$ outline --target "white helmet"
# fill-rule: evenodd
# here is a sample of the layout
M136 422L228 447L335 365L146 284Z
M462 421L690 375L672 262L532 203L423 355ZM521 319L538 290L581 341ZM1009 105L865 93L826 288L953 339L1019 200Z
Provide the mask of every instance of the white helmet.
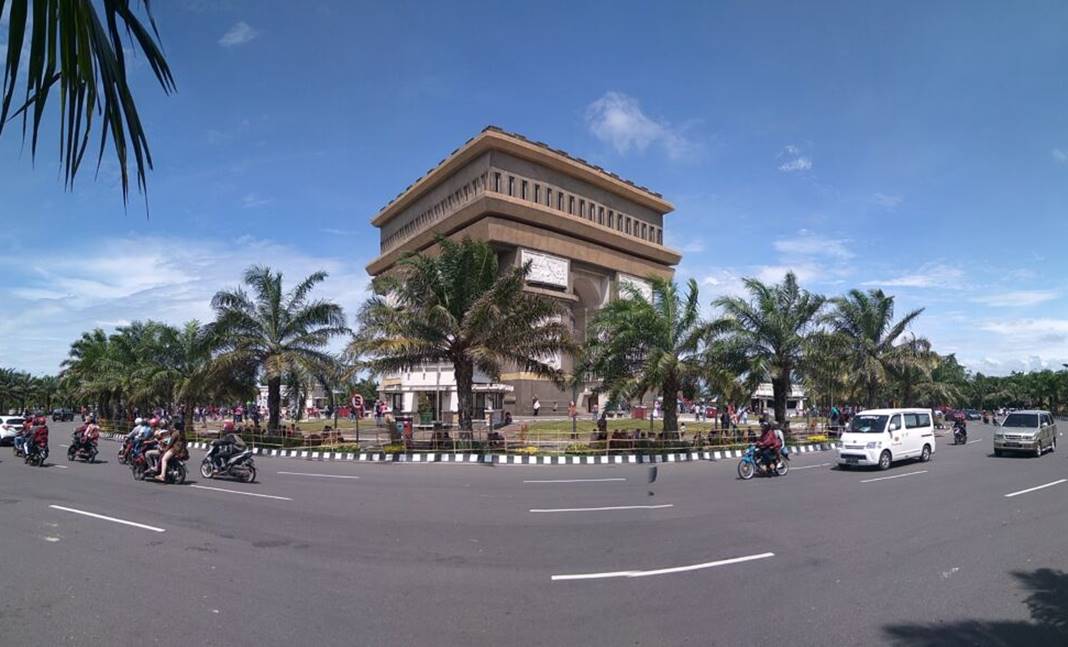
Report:
M135 425L142 425L143 423L144 422L142 418L139 417L134 420Z

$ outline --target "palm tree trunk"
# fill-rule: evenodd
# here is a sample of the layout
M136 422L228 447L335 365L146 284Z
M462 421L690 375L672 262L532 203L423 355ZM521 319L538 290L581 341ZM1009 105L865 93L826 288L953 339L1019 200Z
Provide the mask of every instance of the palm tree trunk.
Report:
M786 409L787 399L791 388L791 384L788 372L786 375L773 378L772 380L774 411L776 422L783 424L786 420Z
M191 435L195 432L194 411L194 406L192 401L186 401L183 408L183 412L185 424L185 433Z
M474 368L471 362L460 360L453 363L457 386L459 429L465 431L471 431L474 407L473 388L473 374Z
M280 416L281 376L268 377L268 407L269 411L268 430L275 431L279 429Z
M678 386L677 381L673 376L664 381L662 385L663 411L663 430L666 432L678 432L677 406L677 398Z

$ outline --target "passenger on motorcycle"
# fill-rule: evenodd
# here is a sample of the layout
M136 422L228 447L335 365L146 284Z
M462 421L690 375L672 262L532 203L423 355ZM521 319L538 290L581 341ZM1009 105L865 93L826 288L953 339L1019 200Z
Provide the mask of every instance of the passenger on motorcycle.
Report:
M162 482L166 481L167 466L172 458L184 459L188 457L186 446L186 442L184 431L179 429L168 431L164 431L159 445L165 449L160 460L158 472L154 479ZM158 452L161 450L157 449L152 451Z
M755 445L761 452L761 456L765 466L769 471L773 470L778 461L778 453L783 448L782 432L767 423L763 423L762 435Z
M28 452L47 452L48 440L49 431L44 416L39 416L34 421L34 425L30 439L27 448Z
M160 424L159 419L153 418L146 424L142 424L141 429L138 435L134 437L134 442L130 456L137 457L143 450L147 442L151 440L155 434Z
M82 432L82 438L81 439L83 446L96 445L100 435L100 428L97 424L95 416L92 416Z
M228 458L244 450L246 446L242 439L235 432L235 425L231 420L224 423L222 437L212 441L212 445L217 448L214 457L217 460L216 467L220 468L225 465Z

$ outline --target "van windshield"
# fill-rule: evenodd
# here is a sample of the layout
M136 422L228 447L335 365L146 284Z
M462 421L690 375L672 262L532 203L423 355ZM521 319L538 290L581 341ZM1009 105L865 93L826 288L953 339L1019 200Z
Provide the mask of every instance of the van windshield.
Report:
M1002 427L1029 428L1037 428L1039 420L1038 414L1010 413L1002 423Z
M888 419L888 415L858 415L851 420L850 429L850 433L883 433Z

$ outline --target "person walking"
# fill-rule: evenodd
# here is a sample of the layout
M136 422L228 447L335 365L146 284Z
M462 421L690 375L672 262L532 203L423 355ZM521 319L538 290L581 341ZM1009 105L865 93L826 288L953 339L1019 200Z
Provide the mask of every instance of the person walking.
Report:
M539 399L535 396L532 401L533 416L538 417L541 406Z

